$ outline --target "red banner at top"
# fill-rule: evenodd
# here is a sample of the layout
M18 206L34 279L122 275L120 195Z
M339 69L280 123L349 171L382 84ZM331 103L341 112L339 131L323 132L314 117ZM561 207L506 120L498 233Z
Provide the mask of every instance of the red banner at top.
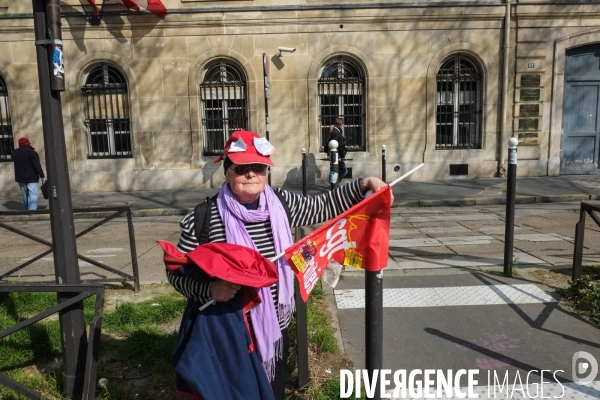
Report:
M341 264L371 271L379 271L385 268L387 264L389 244L391 193L388 185L306 236L286 250L285 257L294 271L299 281L302 298L306 301L319 278L330 260L334 260Z

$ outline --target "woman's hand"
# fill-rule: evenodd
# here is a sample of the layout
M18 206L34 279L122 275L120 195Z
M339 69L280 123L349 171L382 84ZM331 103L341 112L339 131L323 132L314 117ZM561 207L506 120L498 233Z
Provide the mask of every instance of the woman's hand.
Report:
M365 193L368 190L372 190L374 193L388 185L380 179L375 177L366 177L368 178L363 178L363 185L366 190L365 189ZM391 203L393 203L394 199L392 191L390 189Z
M236 284L219 279L214 279L211 283L209 291L209 295L212 300L219 302L225 302L233 298L237 292L241 289L241 285Z

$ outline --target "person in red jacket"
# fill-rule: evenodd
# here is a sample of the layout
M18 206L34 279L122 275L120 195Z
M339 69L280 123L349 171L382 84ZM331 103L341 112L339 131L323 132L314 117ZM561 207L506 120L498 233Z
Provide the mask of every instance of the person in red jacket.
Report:
M41 179L44 183L45 176L41 166L39 156L30 143L29 138L23 137L18 140L19 147L12 152L12 159L14 163L15 180L19 185L21 190L23 203L28 210L36 210L38 199L38 181Z

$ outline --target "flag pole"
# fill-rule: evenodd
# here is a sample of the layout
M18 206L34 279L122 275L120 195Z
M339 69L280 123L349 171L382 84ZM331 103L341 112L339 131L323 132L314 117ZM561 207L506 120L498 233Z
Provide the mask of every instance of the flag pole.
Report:
M389 184L390 187L401 181L405 178L413 173L425 165L422 162L420 165L414 168L395 180Z

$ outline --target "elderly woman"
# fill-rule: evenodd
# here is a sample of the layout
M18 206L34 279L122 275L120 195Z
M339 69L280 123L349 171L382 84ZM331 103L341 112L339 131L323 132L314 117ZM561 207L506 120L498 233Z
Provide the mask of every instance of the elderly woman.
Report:
M274 165L269 157L275 150L265 139L249 131L236 131L230 137L225 147L223 156L216 161L223 160L225 182L210 210L208 242L233 243L253 248L265 257L272 258L293 244L291 231L293 227L323 223L345 211L362 200L368 190L376 191L387 185L379 179L373 177L355 180L332 191L315 196L304 196L281 189L274 189L267 185L267 168ZM261 292L262 302L246 314L257 349L258 355L273 390L275 399L283 399L285 391L285 365L288 347L288 329L294 310L294 276L291 268L283 257L276 261L279 277L277 283ZM219 279L192 279L187 277L169 274L169 282L187 298L203 305L211 301L226 302L231 300L242 286ZM182 219L180 226L182 231L177 248L183 252L190 252L198 246L193 211Z

